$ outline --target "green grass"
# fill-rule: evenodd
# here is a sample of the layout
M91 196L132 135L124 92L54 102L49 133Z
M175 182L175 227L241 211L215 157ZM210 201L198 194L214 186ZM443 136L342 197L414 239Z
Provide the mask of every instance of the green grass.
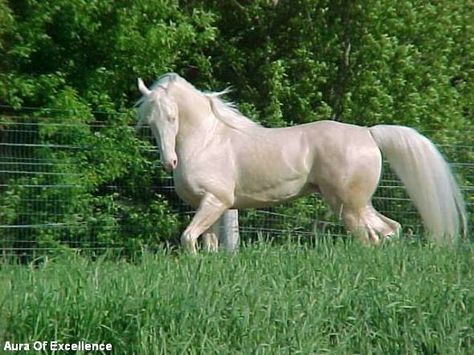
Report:
M3 351L3 341L28 343L37 340L55 340L71 343L81 340L93 343L111 343L116 354L200 353L204 354L249 353L412 354L471 354L474 347L474 249L471 244L452 249L399 242L380 248L365 248L356 243L321 243L314 248L300 244L272 245L262 243L245 247L234 256L224 253L192 255L164 253L146 255L135 262L100 260L92 261L78 257L57 257L37 267L3 265L0 274L0 341Z

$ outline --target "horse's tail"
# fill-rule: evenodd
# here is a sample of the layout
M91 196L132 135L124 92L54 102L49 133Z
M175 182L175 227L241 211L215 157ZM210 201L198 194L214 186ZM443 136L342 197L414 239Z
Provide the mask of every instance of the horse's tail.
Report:
M465 237L467 233L467 224L464 200L448 164L433 143L415 130L407 127L386 125L377 125L369 129L378 146L389 163L404 184L410 197L413 201L419 212L429 236L440 242L453 242L460 234L461 227Z

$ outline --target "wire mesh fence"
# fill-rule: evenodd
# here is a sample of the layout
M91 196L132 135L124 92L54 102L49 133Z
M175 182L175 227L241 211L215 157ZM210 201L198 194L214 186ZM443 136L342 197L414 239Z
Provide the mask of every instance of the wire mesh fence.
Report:
M175 241L192 214L192 210L180 201L174 192L172 178L160 169L158 155L146 130L138 136L132 128L119 122L112 124L85 122L64 124L54 117L31 119L9 115L0 118L0 242L3 255L24 257L66 247L97 252L114 249L129 250L151 247L159 243ZM337 217L331 213L319 196L313 195L283 205L261 210L244 210L239 213L241 239L250 239L262 236L273 238L284 236L297 238L319 234L346 235ZM375 207L384 214L402 223L406 232L418 234L421 230L420 218L397 177L384 165L384 172L373 201ZM459 180L464 195L471 226L474 207L474 166L471 134L467 134L462 142L437 144L449 161Z

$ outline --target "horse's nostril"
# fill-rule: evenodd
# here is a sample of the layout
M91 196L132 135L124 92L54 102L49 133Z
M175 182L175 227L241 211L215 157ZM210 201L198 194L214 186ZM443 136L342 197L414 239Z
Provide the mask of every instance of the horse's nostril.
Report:
M166 171L170 172L174 170L176 168L177 164L177 159L172 159L174 160L167 161L163 163L163 166Z

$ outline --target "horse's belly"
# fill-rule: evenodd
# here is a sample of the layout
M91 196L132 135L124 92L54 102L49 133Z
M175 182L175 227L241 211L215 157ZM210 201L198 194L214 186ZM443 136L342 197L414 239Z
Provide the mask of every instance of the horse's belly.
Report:
M300 196L316 191L316 187L306 183L306 178L301 177L296 179L275 182L274 184L264 180L259 183L253 184L251 188L248 185L244 188L236 189L235 193L234 208L260 208L270 206L278 203L287 201Z

